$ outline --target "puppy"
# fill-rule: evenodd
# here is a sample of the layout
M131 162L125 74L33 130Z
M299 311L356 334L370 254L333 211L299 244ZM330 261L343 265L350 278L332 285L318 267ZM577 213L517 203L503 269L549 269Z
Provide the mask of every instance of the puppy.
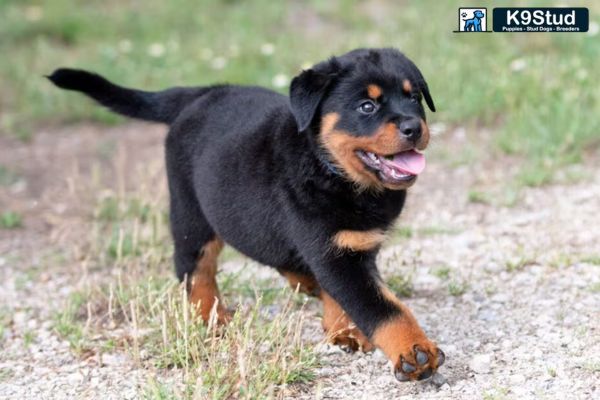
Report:
M170 220L175 249L175 266L178 279L187 281L189 298L205 321L209 319L214 307L219 323L225 323L231 318L220 297L216 281L217 257L225 242L257 262L276 268L295 288L320 298L323 304L323 326L332 342L354 350L380 348L393 363L396 378L401 381L429 378L445 360L444 354L425 334L412 314L383 283L376 267L376 255L403 206L407 190L426 166L424 156L419 152L427 147L429 136L422 99L433 112L434 104L423 76L411 61L396 49L358 49L315 65L292 79L289 98L264 88L227 85L191 88L174 88L158 92L148 92L120 87L93 73L70 69L58 69L48 77L57 87L82 92L113 111L130 117L169 124L171 128L166 140L166 163L170 196Z

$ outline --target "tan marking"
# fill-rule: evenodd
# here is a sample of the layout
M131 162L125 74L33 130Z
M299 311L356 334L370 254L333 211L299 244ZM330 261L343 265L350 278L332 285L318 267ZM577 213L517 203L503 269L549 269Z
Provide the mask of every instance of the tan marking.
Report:
M367 91L368 95L371 99L376 100L382 95L382 90L379 86L374 84L371 84L367 86Z
M323 303L323 314L322 325L327 334L328 341L334 344L347 346L353 350L361 350L366 352L371 351L374 347L369 341L367 337L360 331L343 310L339 304L325 291L321 291L320 297Z
M414 373L408 374L411 380L417 379L418 375L426 369L430 367L437 368L437 357L438 351L436 345L428 339L411 312L387 287L381 286L381 295L399 308L400 314L383 323L376 328L372 336L373 344L382 350L386 355L394 364L394 368L399 368L403 360L407 361L418 368ZM416 362L414 352L415 346L428 354L429 362L423 366L419 366Z
M398 153L412 148L414 144L402 138L395 123L384 123L373 135L357 137L343 130L334 129L340 117L338 113L333 112L325 115L322 119L320 137L321 145L328 151L336 165L345 172L346 177L361 190L371 189L380 191L386 188L394 190L404 189L413 184L414 180L407 183L390 184L381 182L375 174L366 168L364 164L356 154L357 150L369 151L381 155L389 155ZM416 147L423 150L427 144L425 137L429 140L428 128L427 135L423 135Z
M279 273L287 279L292 289L296 290L297 289L301 292L313 296L317 296L320 290L320 288L317 282L312 276L300 274L295 273L278 269Z
M405 79L404 78L402 85L403 90L406 94L410 94L412 91L412 86L409 80Z
M362 231L344 230L337 232L333 238L333 243L339 248L348 249L354 251L365 251L374 249L386 240L386 235L382 230L378 229L372 229L374 230Z
M217 259L219 254L223 247L223 242L220 238L215 238L204 245L200 253L195 270L194 270L190 279L190 284L189 301L196 306L198 311L204 322L208 322L214 305L218 301L216 308L217 316L217 321L220 325L226 323L231 317L229 313L220 300L220 296L216 280L217 266Z

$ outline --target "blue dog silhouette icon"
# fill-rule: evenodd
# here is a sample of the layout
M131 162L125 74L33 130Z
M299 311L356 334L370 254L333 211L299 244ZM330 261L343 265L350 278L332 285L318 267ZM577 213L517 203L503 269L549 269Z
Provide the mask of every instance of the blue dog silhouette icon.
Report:
M485 15L482 10L475 10L473 13L473 18L469 19L464 19L465 24L464 25L464 31L482 31L481 20ZM460 14L464 17L468 15L465 13Z

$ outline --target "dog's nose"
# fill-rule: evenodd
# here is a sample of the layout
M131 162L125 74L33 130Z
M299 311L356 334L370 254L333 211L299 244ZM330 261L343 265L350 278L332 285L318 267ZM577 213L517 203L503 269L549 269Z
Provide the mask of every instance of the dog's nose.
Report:
M420 139L421 135L421 126L420 119L413 118L402 121L399 126L400 133L404 136L409 140L415 142Z

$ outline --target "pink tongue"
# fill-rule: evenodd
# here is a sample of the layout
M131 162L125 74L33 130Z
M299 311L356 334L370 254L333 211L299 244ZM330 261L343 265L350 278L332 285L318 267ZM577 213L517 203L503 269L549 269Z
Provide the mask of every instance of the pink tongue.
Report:
M426 163L424 155L414 150L409 150L396 154L391 162L394 166L403 171L409 173L413 175L418 175L424 170Z

